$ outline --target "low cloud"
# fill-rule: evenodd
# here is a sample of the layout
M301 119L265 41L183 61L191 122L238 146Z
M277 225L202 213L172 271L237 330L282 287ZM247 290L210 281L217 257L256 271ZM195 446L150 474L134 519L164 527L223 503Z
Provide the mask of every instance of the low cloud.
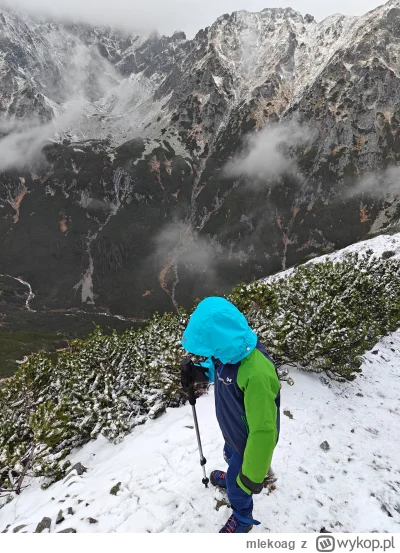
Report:
M161 230L159 234L155 237L156 248L154 256L158 262L165 263L169 258L179 263L183 263L189 272L193 271L198 272L199 267L213 271L217 258L218 245L210 243L206 238L196 235L189 223L178 222L169 224Z
M288 0L220 0L204 0L200 2L196 0L138 0L97 0L95 4L91 2L79 0L0 0L0 5L9 5L29 10L40 14L44 13L55 17L87 22L93 24L114 25L131 29L136 28L149 29L158 28L161 32L170 34L177 29L187 31L190 36L194 35L199 29L212 24L218 16L237 10L261 11L265 8L288 7ZM338 12L352 15L361 14L381 4L383 0L331 0L323 2L315 0L297 0L291 4L303 14L311 13L318 19Z
M360 180L358 184L349 191L348 196L352 197L366 194L378 198L384 197L389 194L395 194L400 195L400 166L393 166L381 172L375 172L364 175Z
M228 177L247 177L256 183L260 181L273 181L285 173L296 174L298 170L295 154L296 148L312 140L312 132L306 127L302 126L295 122L271 125L256 133L249 135L246 141L244 151L227 164L224 171Z
M62 114L54 119L50 122L44 125L35 120L8 122L0 123L0 135L4 135L0 139L0 172L12 169L19 169L28 166L39 159L44 145L53 139L57 134L67 129L74 117L81 112L85 101L81 99L77 99L69 103L69 108Z
M192 295L191 300L203 293L205 286L216 288L222 284L218 271L221 256L224 252L222 246L215 241L210 240L194 231L189 223L177 221L168 225L161 230L155 239L156 248L152 257L153 263L155 262L159 272L159 282L164 289L169 291L174 302L176 301L175 292L177 287L184 283L184 288L180 290L180 295ZM186 287L190 286L190 292ZM190 282L186 280L189 276Z

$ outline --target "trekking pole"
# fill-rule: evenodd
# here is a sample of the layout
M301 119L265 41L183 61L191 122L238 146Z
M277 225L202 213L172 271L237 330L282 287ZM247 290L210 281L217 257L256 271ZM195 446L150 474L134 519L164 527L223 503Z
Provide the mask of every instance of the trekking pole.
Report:
M200 464L203 468L203 472L204 478L203 476L202 482L208 489L209 479L206 474L205 466L207 461L203 454L199 428L196 410L196 399L195 395L194 384L189 387L188 392L189 402L192 407L193 416L198 445L199 452L200 456Z

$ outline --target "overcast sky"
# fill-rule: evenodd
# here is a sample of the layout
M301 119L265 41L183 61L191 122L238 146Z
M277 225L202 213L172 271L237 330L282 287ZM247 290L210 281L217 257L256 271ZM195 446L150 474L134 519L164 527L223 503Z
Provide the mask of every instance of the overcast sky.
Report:
M85 21L89 23L122 26L130 28L149 28L156 29L165 34L170 34L177 30L184 30L190 38L200 29L212 24L218 16L238 10L257 11L270 7L291 7L299 11L303 14L309 13L319 20L334 13L341 13L353 15L361 15L386 2L373 0L195 0L0 0L0 5L18 5L28 10L45 12L54 15Z

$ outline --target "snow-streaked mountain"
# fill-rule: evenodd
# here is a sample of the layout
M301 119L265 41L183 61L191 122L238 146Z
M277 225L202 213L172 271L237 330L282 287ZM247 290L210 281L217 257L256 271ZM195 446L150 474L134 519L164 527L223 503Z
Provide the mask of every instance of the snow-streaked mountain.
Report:
M191 305L194 297L225 292L240 281L249 281L294 265L308 255L339 248L398 223L400 218L399 165L400 159L400 0L392 0L362 17L332 16L320 23L291 9L266 9L256 14L244 11L227 14L189 40L179 32L170 37L124 33L82 25L55 23L1 9L0 23L0 130L5 135L19 121L22 134L9 134L1 144L0 165L8 170L0 176L0 246L0 263L8 274L24 277L35 289L36 308L81 307L85 302L127 316L146 316L156 309L169 309L178 304ZM26 166L50 138L57 140L44 147L40 165ZM256 150L254 157L239 156L244 147ZM10 151L22 160L9 166ZM53 117L56 126L39 126ZM26 119L34 120L34 128L26 130ZM235 160L233 174L225 169Z
M258 13L241 11L220 17L213 25L199 32L193 40L186 40L184 33L176 33L171 37L161 37L155 33L149 36L75 24L55 23L12 11L0 10L0 27L1 109L3 116L49 118L68 108L68 103L75 95L83 98L82 115L71 122L71 137L97 139L109 137L116 145L137 135L156 137L176 114L180 123L190 122L189 109L196 109L202 121L212 126L197 130L198 147L217 141L215 134L223 131L236 110L250 103L258 129L272 116L280 117L302 100L329 66L346 71L352 80L362 68L377 64L395 71L398 49L395 28L400 4L398 0L390 0L387 4L361 17L332 16L319 22L292 9L265 9ZM325 82L326 97L335 85L335 80ZM372 46L378 56L370 56ZM388 35L391 43L387 49Z

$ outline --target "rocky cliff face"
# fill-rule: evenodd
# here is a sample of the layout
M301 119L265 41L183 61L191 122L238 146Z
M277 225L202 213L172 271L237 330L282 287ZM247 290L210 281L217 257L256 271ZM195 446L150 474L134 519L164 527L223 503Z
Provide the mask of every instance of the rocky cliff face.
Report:
M45 309L86 305L138 317L182 303L190 304L196 296L224 291L241 280L250 280L292 265L311 254L346 245L400 220L397 168L399 156L400 1L394 0L361 18L333 16L319 23L290 9L266 9L259 13L238 12L223 16L190 41L180 32L171 37L127 35L109 30L41 21L2 10L0 14L0 113L4 138L0 148L10 147L13 125L29 119L42 126L56 117L56 135L43 149L40 162L4 164L0 180L0 265L3 273L23 276L35 288L35 307ZM39 133L29 130L28 138L34 145ZM78 107L71 109L71 99L78 98Z

